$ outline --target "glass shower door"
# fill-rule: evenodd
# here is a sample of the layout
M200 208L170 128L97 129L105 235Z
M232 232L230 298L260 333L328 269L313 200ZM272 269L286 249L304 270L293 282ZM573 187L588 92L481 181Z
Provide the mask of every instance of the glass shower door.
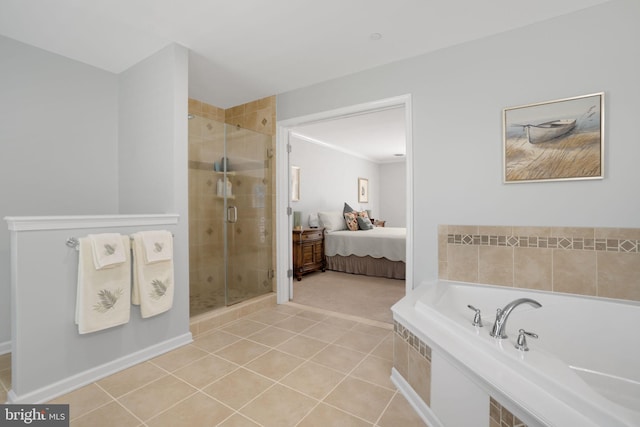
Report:
M226 124L225 129L225 155L221 165L227 164L227 170L223 172L225 194L225 225L226 305L231 305L272 291L273 266L272 235L272 181L271 136Z
M195 316L272 291L273 244L272 239L272 205L273 160L269 155L272 145L271 136L235 127L200 115L192 114L189 121L189 225L190 315ZM223 159L227 160L227 169L223 167Z

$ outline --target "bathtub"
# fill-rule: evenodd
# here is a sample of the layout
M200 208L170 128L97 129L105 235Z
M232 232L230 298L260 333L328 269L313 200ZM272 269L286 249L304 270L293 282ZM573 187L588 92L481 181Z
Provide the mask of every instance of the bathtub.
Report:
M451 360L488 394L506 401L517 410L515 414L530 425L557 426L640 426L640 303L616 300L448 281L422 284L392 308L395 320L404 325L436 352L440 352ZM506 327L508 339L498 340L490 336L497 309L518 298L531 298L543 305L540 309L521 304L511 312ZM538 339L527 337L529 351L525 352L515 348L519 329L537 333ZM474 312L468 308L469 304L481 310L484 327L472 326Z

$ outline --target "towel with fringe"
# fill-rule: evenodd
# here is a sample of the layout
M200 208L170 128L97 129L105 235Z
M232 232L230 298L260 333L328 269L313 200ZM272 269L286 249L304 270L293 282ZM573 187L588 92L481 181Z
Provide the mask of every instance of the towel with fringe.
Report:
M89 234L88 237L91 243L94 265L97 270L110 267L124 263L128 254L125 254L125 249L122 243L122 236L118 233L105 233L101 234Z
M142 318L148 318L162 313L172 308L174 291L174 272L172 246L172 234L167 231L145 231L132 234L133 256L133 280L132 303L140 306ZM156 242L168 242L168 245L162 246L163 252L171 248L170 257L164 260L149 261L147 254L156 250ZM159 241L153 238L163 234ZM149 243L151 247L146 246L145 242Z
M128 236L122 236L118 234L119 238L116 243L121 247L125 258L123 262L109 267L99 269L94 265L94 261L92 240L88 237L79 239L78 279L77 284L75 322L78 326L79 333L84 334L94 332L127 323L130 318L131 292L131 273L130 240Z

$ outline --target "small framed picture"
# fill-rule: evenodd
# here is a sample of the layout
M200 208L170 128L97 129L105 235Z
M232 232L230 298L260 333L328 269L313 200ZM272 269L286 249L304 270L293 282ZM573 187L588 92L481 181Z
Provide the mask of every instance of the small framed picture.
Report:
M358 202L361 203L368 203L369 196L368 195L368 179L364 178L358 178Z
M291 166L291 201L300 201L300 167L296 166Z

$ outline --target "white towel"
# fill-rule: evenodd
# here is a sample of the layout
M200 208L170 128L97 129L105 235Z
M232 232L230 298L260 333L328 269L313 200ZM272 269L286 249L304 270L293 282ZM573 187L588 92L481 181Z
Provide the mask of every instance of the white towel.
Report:
M131 275L130 240L128 236L120 236L119 242L125 256L125 262L103 269L96 269L94 265L91 240L87 238L79 238L78 278L77 288L75 322L78 326L79 334L85 334L127 323L130 318L131 292Z
M160 314L170 309L173 303L174 287L174 277L173 256L168 260L151 263L146 263L145 248L143 237L143 232L132 234L133 242L133 280L132 303L136 305L140 305L142 318L146 318Z
M122 236L117 233L105 233L103 234L89 234L88 237L91 243L94 264L96 269L99 270L103 268L107 268L124 263L128 255L129 254L125 254L125 249L122 243Z
M152 263L171 260L173 257L172 234L168 231L164 230L159 230L157 231L149 231L139 232L142 238L146 263Z

